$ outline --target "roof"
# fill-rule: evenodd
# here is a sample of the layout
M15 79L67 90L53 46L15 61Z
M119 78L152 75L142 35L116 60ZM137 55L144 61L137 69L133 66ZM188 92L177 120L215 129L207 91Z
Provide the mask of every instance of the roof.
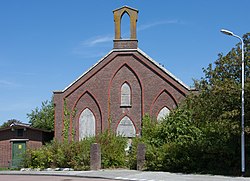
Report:
M131 52L135 51L139 53L150 61L156 66L173 79L182 86L188 90L191 91L191 88L188 86L183 82L175 76L169 71L144 52L138 48L136 49L113 49L103 57L95 64L86 71L81 75L74 81L68 86L61 91L62 90L56 90L52 92L56 93L60 93L64 92L68 89L79 80L89 72L93 69L107 57L112 53L115 52L122 52L126 51L127 52Z
M30 127L30 124L22 123L20 123L14 122L10 124L10 127L18 126L23 127Z
M30 124L23 123L19 123L13 122L15 123L10 124L10 126L2 128L0 128L0 131L8 130L12 128L27 128L33 130L44 132L53 132L51 131L45 130L37 128L34 128L30 126Z
M113 13L115 11L121 10L119 9L127 8L138 12L140 11L136 9L128 6L126 5L124 6L123 6L114 10L113 9Z

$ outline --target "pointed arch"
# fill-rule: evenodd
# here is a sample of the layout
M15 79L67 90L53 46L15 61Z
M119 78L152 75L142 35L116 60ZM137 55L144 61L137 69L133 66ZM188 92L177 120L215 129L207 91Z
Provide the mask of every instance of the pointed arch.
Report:
M170 111L166 106L162 108L159 112L157 116L157 121L160 121L164 118L170 114Z
M164 89L156 96L151 105L150 110L150 115L159 120L167 115L172 109L176 108L177 104L177 102L175 98L165 89Z
M126 12L130 18L130 39L136 39L136 24L138 16L138 10L125 6L124 7L117 9L112 12L114 12L115 30L115 39L121 39L120 29L121 25L121 21L122 17Z
M166 97L169 97L173 103L173 106L176 107L177 105L177 101L172 94L171 94L165 89L161 91L154 99L151 105L150 110L150 114L152 114L153 109L157 101L159 101L159 98L162 96L166 95Z
M89 91L86 91L81 94L79 96L76 100L73 107L72 111L77 110L77 105L82 102L86 102L87 101L82 101L85 99L89 97L90 98L92 98L89 100L93 100L95 104L93 104L97 106L95 107L99 110L96 113L98 112L97 120L95 121L99 122L96 124L100 124L100 128L102 132L103 127L102 122L102 113L99 102L97 100ZM82 110L82 107L81 108Z
M136 129L133 122L131 120L128 116L124 116L119 123L117 127L116 134L118 135L122 135L124 137L135 137L136 135Z
M82 112L79 119L79 140L81 140L87 137L94 136L95 136L96 128L96 122L95 117L93 113L89 108L85 108Z
M126 82L124 82L121 87L121 106L124 107L131 106L131 89L130 85Z
M100 132L102 132L103 124L102 117L102 113L101 108L97 100L94 96L93 94L92 94L88 91L84 91L83 93L79 95L75 102L72 110L74 110L74 116L72 116L71 121L72 126L71 127L71 132L75 132L74 139L76 140L80 140L80 129L79 131L80 123L80 119L84 110L87 108L93 113L95 120L95 133Z
M110 114L111 116L111 90L112 84L114 80L117 75L123 68L127 68L135 77L138 83L140 90L140 101L141 105L140 109L141 113L141 117L143 116L144 112L144 106L143 102L144 98L143 95L144 97L143 91L144 93L144 85L143 87L142 82L139 77L137 72L135 72L137 71L133 69L126 63L125 63L121 65L113 74L111 79L110 80L108 90L108 119L112 118L111 117ZM133 100L132 98L133 94L132 93L133 89L131 87L131 100Z
M121 39L129 39L130 35L131 36L130 28L131 24L130 15L126 10L122 13L120 21L121 23Z

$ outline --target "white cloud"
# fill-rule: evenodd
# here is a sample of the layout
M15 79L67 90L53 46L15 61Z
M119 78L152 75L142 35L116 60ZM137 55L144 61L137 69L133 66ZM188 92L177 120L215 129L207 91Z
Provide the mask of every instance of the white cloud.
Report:
M113 36L109 35L103 35L105 36L101 36L93 37L87 40L81 42L81 45L88 47L90 47L94 46L98 44L109 42L112 42L113 38Z
M78 46L73 49L73 54L79 55L83 58L93 58L100 57L104 56L112 45L112 40L114 39L114 35L107 34L107 35L98 36L92 37L88 39L81 41ZM141 31L158 26L170 24L184 24L184 23L178 20L161 20L163 21L158 21L142 25L138 27L138 31ZM101 51L97 49L98 46L102 45ZM105 43L109 43L110 46L106 46L108 45ZM103 52L107 49L106 53ZM126 33L129 34L129 33L130 32ZM95 50L93 49L94 47L95 49Z
M20 85L6 80L0 80L0 87L16 87Z
M77 47L73 48L72 53L83 58L99 58L105 55L109 50L112 45L113 36L109 35L105 35L103 36L99 36L93 37L83 41L81 41ZM109 43L109 47L108 45Z
M158 21L142 25L138 27L138 31L142 31L150 28L162 25L171 24L184 24L184 23L178 20L161 20L163 21Z

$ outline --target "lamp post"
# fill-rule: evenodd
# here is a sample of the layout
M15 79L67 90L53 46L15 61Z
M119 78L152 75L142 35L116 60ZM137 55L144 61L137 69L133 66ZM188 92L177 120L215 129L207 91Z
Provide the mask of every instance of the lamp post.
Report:
M244 88L245 76L245 72L244 67L245 69L244 62L244 44L243 40L240 36L236 35L232 32L228 30L222 29L221 28L221 32L227 35L236 37L236 38L240 39L242 48L242 59L241 66L242 64L241 81L242 85L241 92L241 171L243 176L245 172L245 136L244 119Z

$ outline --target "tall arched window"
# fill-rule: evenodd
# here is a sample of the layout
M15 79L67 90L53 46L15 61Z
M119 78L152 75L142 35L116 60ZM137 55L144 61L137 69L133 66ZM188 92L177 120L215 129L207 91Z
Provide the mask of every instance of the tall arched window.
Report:
M124 107L128 106L131 106L131 91L130 86L126 83L124 83L121 88L121 106L126 106Z
M130 119L129 117L125 116L120 122L117 128L117 135L122 135L124 137L135 137L136 135L136 130L133 123Z
M157 121L160 121L164 118L169 115L170 111L167 107L163 107L160 111L157 117Z
M81 139L92 136L95 136L95 128L96 126L95 119L94 115L90 109L86 108L81 114L79 120L79 140L83 140Z

